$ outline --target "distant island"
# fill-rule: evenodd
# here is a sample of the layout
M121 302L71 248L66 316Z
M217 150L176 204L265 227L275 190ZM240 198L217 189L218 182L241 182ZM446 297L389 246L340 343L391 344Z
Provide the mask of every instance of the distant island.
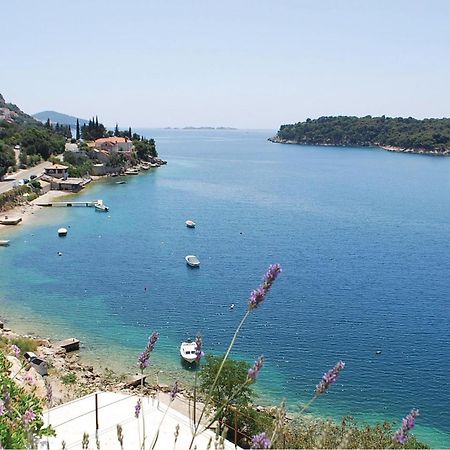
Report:
M172 130L170 129L177 130L181 129L186 130L237 130L237 128L229 127L225 127L221 126L219 127L199 126L201 127L188 126L181 128L176 127L172 127L168 126L170 127L166 127L163 129Z
M281 126L276 136L268 139L275 143L292 144L335 146L365 146L380 147L386 150L398 152L439 155L445 156L450 154L450 118L436 119L392 118L383 116L379 117L366 116L361 118L350 116L329 116Z
M43 123L47 122L47 120L54 124L58 123L61 125L67 125L75 127L78 119L79 125L87 125L90 120L80 118L62 113L54 111L43 111L32 115L34 118Z

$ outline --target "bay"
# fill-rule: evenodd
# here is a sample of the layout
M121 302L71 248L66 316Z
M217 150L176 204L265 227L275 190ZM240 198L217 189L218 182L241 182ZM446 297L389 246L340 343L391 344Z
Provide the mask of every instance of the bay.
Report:
M119 370L133 370L133 364L152 329L161 333L153 364L168 377L186 376L177 353L180 341L201 331L206 350L218 354L225 351L233 332L246 309L250 291L257 286L270 263L281 263L283 271L263 305L252 314L237 342L233 355L252 363L262 352L267 360L257 384L261 402L276 403L286 398L292 409L309 400L323 373L341 359L347 364L337 383L313 405L311 412L336 418L348 414L363 420L394 420L398 425L413 406L421 410L416 435L436 447L450 446L450 397L446 389L450 364L448 356L450 323L448 261L450 250L450 210L446 207L450 183L450 159L394 153L368 148L310 147L272 144L266 140L275 131L163 130L135 130L155 139L160 156L169 161L167 166L127 179L127 184L117 185L114 178L92 184L75 198L86 200L102 198L111 211L99 214L91 208L52 208L44 211L48 220L11 231L12 246L0 250L0 312L20 328L57 338L74 335L84 342L83 354ZM183 256L195 253L202 263L199 271L187 268ZM70 227L66 239L58 238L56 231L61 226ZM184 227L187 218L197 222L195 230Z

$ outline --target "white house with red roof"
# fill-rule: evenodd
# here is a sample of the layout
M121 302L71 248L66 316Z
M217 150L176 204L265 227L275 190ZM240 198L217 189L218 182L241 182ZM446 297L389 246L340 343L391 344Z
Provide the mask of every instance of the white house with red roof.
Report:
M106 138L102 138L95 140L95 148L98 150L102 150L110 152L130 152L133 148L133 144L131 140L127 137L110 137Z

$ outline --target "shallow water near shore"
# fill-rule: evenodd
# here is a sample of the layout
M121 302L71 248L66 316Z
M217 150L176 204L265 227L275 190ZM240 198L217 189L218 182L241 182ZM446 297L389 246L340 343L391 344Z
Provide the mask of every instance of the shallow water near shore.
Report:
M172 378L184 372L178 355L179 342L202 331L207 352L223 353L246 307L248 296L270 264L278 261L284 269L262 307L251 315L238 340L234 355L252 362L262 352L267 360L257 384L263 402L277 403L286 397L291 406L308 401L323 373L342 358L347 365L336 385L313 405L311 412L336 417L347 414L366 420L394 419L398 425L413 406L421 410L416 434L435 447L450 447L450 395L446 392L450 322L448 260L450 249L450 210L445 207L450 186L450 158L397 154L375 149L288 146L266 142L272 131L216 131L148 130L143 133L156 139L160 156L170 162L167 166L127 179L127 184L117 185L115 178L99 181L75 197L81 200L103 199L110 208L108 213L95 212L93 208L51 208L44 212L50 220L12 230L10 247L0 249L0 315L22 330L56 338L75 336L84 342L83 356L118 370L135 370L132 366L152 329L162 334L152 361L162 377ZM183 256L195 253L202 263L199 271L187 268ZM70 227L67 238L58 238L56 231L61 226ZM187 218L198 222L195 230L184 227Z

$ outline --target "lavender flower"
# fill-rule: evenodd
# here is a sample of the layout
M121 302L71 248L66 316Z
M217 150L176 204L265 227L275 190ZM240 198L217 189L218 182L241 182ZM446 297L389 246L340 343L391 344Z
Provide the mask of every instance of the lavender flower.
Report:
M200 334L197 334L195 341L196 347L196 351L195 349L196 355L196 361L199 362L204 355L204 353L202 350L202 338Z
M316 395L320 395L326 392L330 385L335 382L340 372L344 369L345 365L344 361L338 361L333 368L324 374L320 383L316 387L315 391Z
M35 381L31 373L29 372L28 371L25 375L23 380L27 383L31 385L34 385Z
M264 363L264 357L265 356L261 355L254 364L248 371L248 379L255 380L256 380L258 374Z
M49 406L51 406L53 398L53 392L51 384L48 380L47 378L45 379L46 395L47 401Z
M4 415L5 411L5 408L4 403L1 399L0 402L0 416Z
M10 348L11 348L11 351L15 354L16 358L18 358L21 352L20 348L16 345L12 344Z
M271 445L271 441L268 437L265 432L262 432L252 437L251 449L269 449Z
M177 393L180 392L179 385L177 380L174 384L170 393L170 399L171 401L175 400Z
M138 418L139 418L140 412L141 412L142 402L139 398L135 406L135 417Z
M153 350L158 339L159 335L157 332L153 332L150 336L146 347L143 352L139 355L138 359L138 363L139 367L142 371L146 368L148 367L149 363L150 354Z
M31 422L36 419L36 414L31 410L27 410L24 414L22 418L24 422L25 423L27 424Z
M415 424L415 420L419 415L419 410L414 408L413 408L409 414L404 418L403 418L401 427L395 432L393 439L400 444L404 444L407 440L409 431L413 428Z
M264 276L261 284L256 290L252 291L250 297L249 301L248 306L250 310L256 309L262 302L266 296L276 278L281 271L281 267L278 263L273 265L270 265L268 270Z

